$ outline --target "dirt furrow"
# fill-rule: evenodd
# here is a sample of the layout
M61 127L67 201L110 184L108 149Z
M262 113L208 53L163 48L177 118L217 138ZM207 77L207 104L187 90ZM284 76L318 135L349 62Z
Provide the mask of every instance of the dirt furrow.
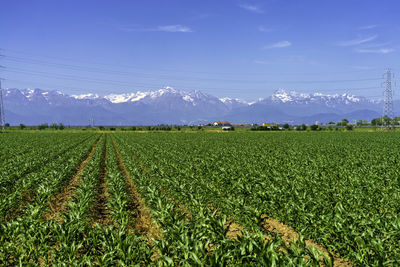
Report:
M61 213L67 210L67 203L75 192L76 188L79 184L81 180L81 174L83 170L86 166L92 157L94 153L97 146L103 137L100 137L93 145L90 152L86 158L81 163L77 168L76 172L72 178L67 185L62 188L61 192L56 195L49 201L48 205L51 211L47 213L43 216L47 220L51 220L57 217Z
M113 140L112 143L117 156L120 170L125 177L128 185L128 191L131 197L133 206L136 212L135 216L135 220L132 222L131 227L135 229L140 233L146 233L150 237L157 239L160 237L161 232L159 227L154 221L150 212L143 202L129 173L126 168L122 158Z
M106 179L107 175L106 160L107 156L106 145L106 141L104 143L101 162L100 167L98 186L96 187L97 195L96 200L92 208L93 220L95 222L103 225L107 225L111 223L110 215L110 211L107 207L108 198L109 198Z
M278 233L278 234L282 239L287 244L294 241L299 239L299 234L292 228L272 218L263 215L261 218L263 219L262 227L268 232L272 234ZM349 260L345 259L334 253L328 251L327 249L311 240L305 240L306 246L311 246L316 248L326 255L329 259L331 254L333 257L333 266L353 266ZM246 228L232 220L232 218L227 218L226 226L228 229L226 237L236 239L242 235L242 230L246 230ZM113 145L119 159L120 168L121 170L127 178L128 182L134 189L134 186L130 177L123 164L122 159L113 141ZM183 204L179 204L171 197L168 199L176 204L183 213L190 218L192 217L191 213L185 208ZM150 171L134 156L132 157L137 163L143 172L150 175ZM164 188L160 188L161 192L167 195L170 195ZM273 238L269 235L265 235L265 241L271 240ZM155 178L151 177L149 178L155 183ZM210 203L209 205L213 210L215 209ZM134 190L133 195L138 192Z
M278 233L279 236L287 243L291 242L300 238L299 234L292 228L282 223L277 220L266 215L262 215L261 218L263 219L262 226L266 231L272 234ZM333 266L352 266L349 260L341 257L335 253L330 253L327 249L311 240L305 240L306 245L314 247L318 249L322 252L329 258L331 254L333 257Z

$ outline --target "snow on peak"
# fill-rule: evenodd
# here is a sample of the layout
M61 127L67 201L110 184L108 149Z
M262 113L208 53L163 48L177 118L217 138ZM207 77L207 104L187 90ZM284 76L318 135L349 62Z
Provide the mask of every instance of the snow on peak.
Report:
M242 99L237 98L233 98L226 97L218 99L225 104L237 103L249 105L250 103Z
M136 95L142 93L140 92L136 92L138 93L133 93L115 94L110 94L103 97L113 103L123 103L131 101L135 101L135 99L139 98L139 99L141 98Z
M72 95L70 96L76 99L97 99L101 97L97 94L89 93L88 94Z
M194 99L190 96L188 95L186 95L182 97L183 100L194 103Z
M307 103L312 102L343 102L347 104L359 102L363 99L359 97L345 93L341 95L337 94L329 95L331 94L323 94L319 92L314 93L310 94L305 93L301 93L294 91L288 91L281 89L277 89L271 97L271 100L286 103L290 103L303 102Z

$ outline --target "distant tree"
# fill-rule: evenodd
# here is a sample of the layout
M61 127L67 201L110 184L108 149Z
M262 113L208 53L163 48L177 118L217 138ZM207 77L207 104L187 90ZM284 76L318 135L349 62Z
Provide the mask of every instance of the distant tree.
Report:
M289 123L288 125L287 123L283 125L284 130L285 129L289 129L290 128Z
M346 130L351 131L353 130L353 125L346 125Z
M387 116L385 116L378 118L373 118L375 119L371 120L371 125L375 126L386 125L392 123L392 119Z
M27 126L21 123L19 126L21 130L25 129L26 127Z
M307 130L307 126L304 124L303 123L300 127L300 129L304 131Z
M314 131L318 130L319 126L314 124L315 125L311 125L310 128L313 132Z
M381 125L381 119L379 118L375 118L371 120L371 124L372 126L376 126Z
M9 123L5 123L4 126L6 128L10 127L10 124Z
M130 127L131 132L132 131L136 131L136 127L135 126L131 126L133 127Z
M391 118L387 116L383 116L382 118L381 116L381 119L385 125L388 124L389 124L393 121L392 120Z
M44 124L40 124L38 127L38 130L43 130L49 128L49 125L46 123L42 123Z
M109 130L111 131L115 131L117 129L114 127L110 127Z
M230 130L233 131L235 131L235 128L232 126L230 126Z
M105 128L104 126L98 126L98 129L102 131L106 129Z
M53 129L57 130L58 128L58 124L54 123L53 122L50 126L51 129Z
M59 123L58 128L60 130L64 130L65 128L65 126L61 123Z

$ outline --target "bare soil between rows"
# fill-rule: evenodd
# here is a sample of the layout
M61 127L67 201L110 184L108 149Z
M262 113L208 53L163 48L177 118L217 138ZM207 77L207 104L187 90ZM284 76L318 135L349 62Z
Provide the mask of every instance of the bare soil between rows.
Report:
M272 234L278 233L278 234L286 244L295 241L299 239L299 234L292 228L280 222L279 221L264 214L261 218L263 220L262 227L268 232ZM333 262L333 266L353 266L348 259L343 258L336 254L328 251L327 249L311 240L305 240L306 245L314 247L321 251L326 257L330 258L332 254ZM242 230L247 230L243 226L237 223L229 217L226 226L228 229L226 237L236 239L242 235ZM184 205L179 203L170 196L169 200L175 203L178 207L187 217L192 218L192 214L186 209ZM134 155L133 158L138 164L144 173L150 175L150 172ZM170 195L165 189L161 188L161 191L165 194ZM265 236L266 241L272 238L269 236ZM151 177L149 178L155 183L155 178Z
M81 174L84 169L88 163L91 159L94 153L97 146L103 137L102 136L93 144L89 153L87 156L80 164L77 168L76 172L72 178L67 185L62 188L61 192L56 195L50 200L48 205L51 211L43 216L47 220L51 220L57 217L61 213L67 210L67 204L70 199L74 194L78 185L80 184L81 178Z
M160 228L154 221L152 217L151 213L142 200L140 195L133 181L131 176L127 170L120 153L113 140L112 142L113 146L118 159L119 169L123 174L126 180L128 187L127 189L131 197L132 202L130 206L135 214L135 219L131 222L130 226L135 229L140 233L146 233L150 237L156 239L160 238L161 234Z
M102 225L109 225L112 221L110 217L110 212L107 206L108 199L109 197L107 187L107 182L105 178L107 177L107 169L106 165L107 153L106 142L104 142L103 150L102 153L102 157L100 165L100 172L98 178L98 184L96 187L97 195L96 200L94 204L91 209L93 217L93 221Z
M300 235L292 228L271 217L267 217L269 216L265 214L260 217L263 219L262 226L266 231L272 234L276 233L281 237L283 241L287 243L295 241L299 239ZM326 255L329 258L331 254L333 258L333 266L353 266L348 259L343 258L336 254L328 251L327 249L311 240L305 240L306 246L311 246L316 248Z

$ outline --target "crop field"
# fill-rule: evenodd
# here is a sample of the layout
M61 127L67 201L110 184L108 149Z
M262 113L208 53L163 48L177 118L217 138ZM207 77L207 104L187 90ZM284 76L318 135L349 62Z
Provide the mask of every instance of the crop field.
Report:
M17 265L88 265L125 266L138 265L181 266L204 265L214 266L239 265L292 266L400 266L400 134L388 132L227 132L218 133L202 132L162 132L146 133L122 132L19 132L0 133L0 266Z

